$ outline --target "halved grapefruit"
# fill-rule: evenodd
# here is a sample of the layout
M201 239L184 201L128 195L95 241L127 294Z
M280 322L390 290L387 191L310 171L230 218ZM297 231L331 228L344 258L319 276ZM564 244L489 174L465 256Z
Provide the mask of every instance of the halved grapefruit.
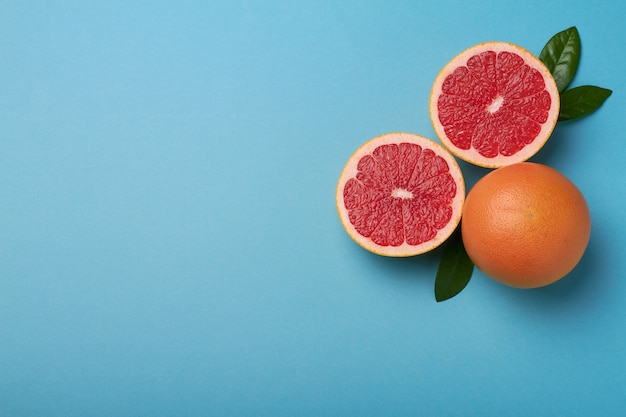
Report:
M351 238L364 248L379 255L401 257L417 255L433 249L445 241L454 231L460 220L465 197L465 187L462 173L454 157L441 146L425 137L408 133L389 133L377 137L365 143L350 157L339 178L336 193L337 208L342 224Z
M443 68L435 80L430 97L430 115L436 133L442 142L453 154L470 163L484 167L495 168L527 160L541 149L553 131L559 115L560 99L556 84L549 70L536 56L519 46L504 42L489 42L474 46L460 53Z

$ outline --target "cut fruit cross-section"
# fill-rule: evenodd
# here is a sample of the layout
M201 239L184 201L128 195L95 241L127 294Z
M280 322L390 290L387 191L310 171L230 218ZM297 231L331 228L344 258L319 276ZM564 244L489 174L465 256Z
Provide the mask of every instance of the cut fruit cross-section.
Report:
M484 167L495 168L527 160L542 148L554 129L559 114L560 96L555 82L549 71L539 59L525 49L513 44L502 42L490 42L477 45L466 50L454 58L441 70L433 85L430 101L430 117L437 135L441 141L453 154L470 163Z
M453 156L438 144L424 137L408 133L390 133L376 137L362 145L351 157L344 168L337 185L336 200L339 216L344 227L353 240L366 249L379 255L400 257L411 256L426 252L440 245L452 234L460 220L465 194L464 181L460 169Z

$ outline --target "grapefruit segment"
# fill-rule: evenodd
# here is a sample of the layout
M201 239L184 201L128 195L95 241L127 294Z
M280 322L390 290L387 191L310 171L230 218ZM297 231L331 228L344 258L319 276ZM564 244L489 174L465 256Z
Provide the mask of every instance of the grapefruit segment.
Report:
M336 200L339 216L344 227L353 240L369 251L385 256L406 257L426 252L440 245L452 234L459 222L465 196L464 180L460 169L453 156L442 147L429 139L411 133L389 133L377 137L365 143L351 156L341 174L337 185Z
M559 93L555 82L550 72L539 59L521 47L507 42L490 42L474 46L464 51L451 60L441 71L434 82L430 99L430 114L434 129L441 141L453 154L466 161L484 167L495 168L527 160L542 148L554 129L559 113Z

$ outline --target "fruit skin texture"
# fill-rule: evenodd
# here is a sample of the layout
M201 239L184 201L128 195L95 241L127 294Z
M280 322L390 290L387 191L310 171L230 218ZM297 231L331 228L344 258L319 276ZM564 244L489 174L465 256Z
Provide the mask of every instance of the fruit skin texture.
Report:
M589 209L581 192L569 179L553 168L538 163L524 162L493 170L478 181L467 196L461 225L463 242L469 256L476 266L487 275L499 282L516 288L535 288L551 284L568 274L580 261L589 241L591 225Z
M411 133L393 132L378 136L366 142L353 153L343 169L338 181L336 191L336 204L340 220L348 235L363 248L378 255L394 257L405 257L417 255L430 251L444 242L454 231L460 222L465 196L465 184L461 170L453 156L443 147L430 139ZM386 213L394 213L394 206L402 205L403 241L400 245L378 245L371 236L367 237L361 234L353 223L355 210L350 208L356 199L364 201L368 204L375 201L384 202L384 205L377 205L381 212L368 220L359 216L359 224L382 224L379 219ZM377 149L389 145L400 145L420 146L421 151L418 163L406 165L401 161L409 161L398 154L390 159L383 158L382 154L376 157L379 164L395 166L394 173L387 170L385 176L398 176L393 180L374 179L363 174L363 158L371 160ZM417 244L407 244L407 236L416 234L434 219L441 227L434 231L431 227L427 227L434 235ZM366 188L358 194L352 194L347 190L357 183L379 182L382 180L385 191L375 190ZM435 219L447 218L444 212L450 215L446 223ZM437 204L443 211L430 212ZM381 234L391 237L387 229ZM444 183L438 182L436 178L445 178ZM405 195L407 191L412 194L410 198ZM402 184L408 185L405 190Z
M527 160L539 151L548 139L557 122L560 106L560 98L557 86L548 68L533 54L520 46L506 42L485 42L466 49L445 65L434 81L430 98L430 117L436 133L443 145L459 158L476 165L491 168L498 168Z

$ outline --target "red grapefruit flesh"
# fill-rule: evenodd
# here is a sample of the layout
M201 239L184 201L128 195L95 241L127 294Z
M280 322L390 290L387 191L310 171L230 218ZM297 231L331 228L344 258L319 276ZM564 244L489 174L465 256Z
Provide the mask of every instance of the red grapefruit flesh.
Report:
M452 233L459 223L465 196L465 186L461 171L453 156L437 143L418 135L407 133L389 133L377 137L365 143L351 156L339 178L336 193L337 208L342 224L352 239L364 248L379 255L401 257L417 255L433 249L445 241Z
M454 154L467 162L484 167L495 168L527 160L541 149L551 134L558 119L560 100L558 89L550 72L536 56L519 46L504 42L490 42L474 46L459 54L442 69L433 85L430 101L430 115L435 130L442 143Z

